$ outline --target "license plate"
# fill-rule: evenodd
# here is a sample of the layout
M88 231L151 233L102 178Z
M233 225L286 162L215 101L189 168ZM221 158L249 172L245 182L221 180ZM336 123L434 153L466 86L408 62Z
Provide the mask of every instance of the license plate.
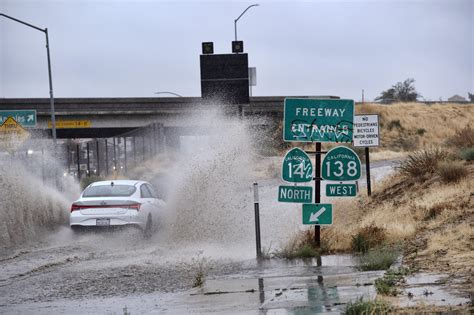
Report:
M96 221L96 225L99 226L109 226L110 224L110 219L97 219Z

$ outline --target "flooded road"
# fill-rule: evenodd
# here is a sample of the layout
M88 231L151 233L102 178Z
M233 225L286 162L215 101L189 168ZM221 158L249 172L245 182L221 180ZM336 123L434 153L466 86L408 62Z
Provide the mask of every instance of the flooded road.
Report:
M138 230L129 230L104 233L75 235L66 225L44 237L23 246L11 247L3 251L0 256L0 313L102 313L106 314L139 313L173 313L236 312L265 313L271 310L300 309L310 311L341 311L346 303L361 296L374 297L373 280L380 276L382 272L358 272L351 256L332 256L322 257L321 261L313 260L291 262L279 259L267 260L260 264L255 261L253 222L252 191L242 187L240 198L231 199L231 204L240 203L243 210L230 216L237 221L232 226L217 217L203 217L204 213L176 229L172 223L161 230L149 240L144 240ZM281 204L276 201L279 179L261 181L261 206L262 240L265 249L275 250L296 231L301 228L298 204ZM192 288L197 273L204 269L207 274L203 288ZM192 237L175 237L177 232L188 227Z
M54 260L45 259L42 265L33 269L28 264L35 253L24 253L10 260L10 265L16 260L16 271L11 270L0 282L0 313L29 313L33 314L60 313L76 314L85 313L117 314L160 313L178 314L197 313L240 313L263 314L300 309L305 313L322 312L341 312L346 303L361 296L374 297L373 281L383 272L356 272L351 256L324 256L319 263L316 259L289 261L274 259L258 264L253 259L238 262L227 260L209 260L211 267L204 287L191 289L193 266L188 262L172 263L160 262L158 254L141 249L133 254L145 255L151 259L140 263L122 255L106 255L99 253L93 258L90 252L86 255L75 255L60 248L51 248L42 250L41 255L45 257L61 252L63 257L55 256ZM117 267L124 262L127 266ZM2 261L3 268L7 261Z

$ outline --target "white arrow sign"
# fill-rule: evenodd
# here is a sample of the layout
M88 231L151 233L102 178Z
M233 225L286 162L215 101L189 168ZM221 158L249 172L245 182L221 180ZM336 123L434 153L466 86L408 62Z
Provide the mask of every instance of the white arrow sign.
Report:
M320 215L322 215L326 209L327 208L323 207L321 209L314 213L311 213L310 218L310 222L317 222Z
M27 122L34 121L34 115L28 115L27 118Z

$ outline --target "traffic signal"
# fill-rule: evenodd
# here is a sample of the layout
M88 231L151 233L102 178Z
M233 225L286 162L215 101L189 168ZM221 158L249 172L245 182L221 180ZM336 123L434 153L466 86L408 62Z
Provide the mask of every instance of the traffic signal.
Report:
M202 54L213 54L214 52L213 46L213 42L203 42L202 45Z
M232 41L232 52L235 53L243 53L243 41Z

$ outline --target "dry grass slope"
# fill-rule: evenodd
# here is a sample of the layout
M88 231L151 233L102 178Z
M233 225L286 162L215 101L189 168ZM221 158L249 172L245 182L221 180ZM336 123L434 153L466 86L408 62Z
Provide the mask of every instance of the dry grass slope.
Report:
M457 104L440 104L428 105L420 103L397 103L389 105L367 103L356 106L356 114L379 114L381 126L381 146L380 150L405 151L411 151L417 149L428 148L446 143L456 130L460 130L474 122L474 105L470 104L463 105Z

